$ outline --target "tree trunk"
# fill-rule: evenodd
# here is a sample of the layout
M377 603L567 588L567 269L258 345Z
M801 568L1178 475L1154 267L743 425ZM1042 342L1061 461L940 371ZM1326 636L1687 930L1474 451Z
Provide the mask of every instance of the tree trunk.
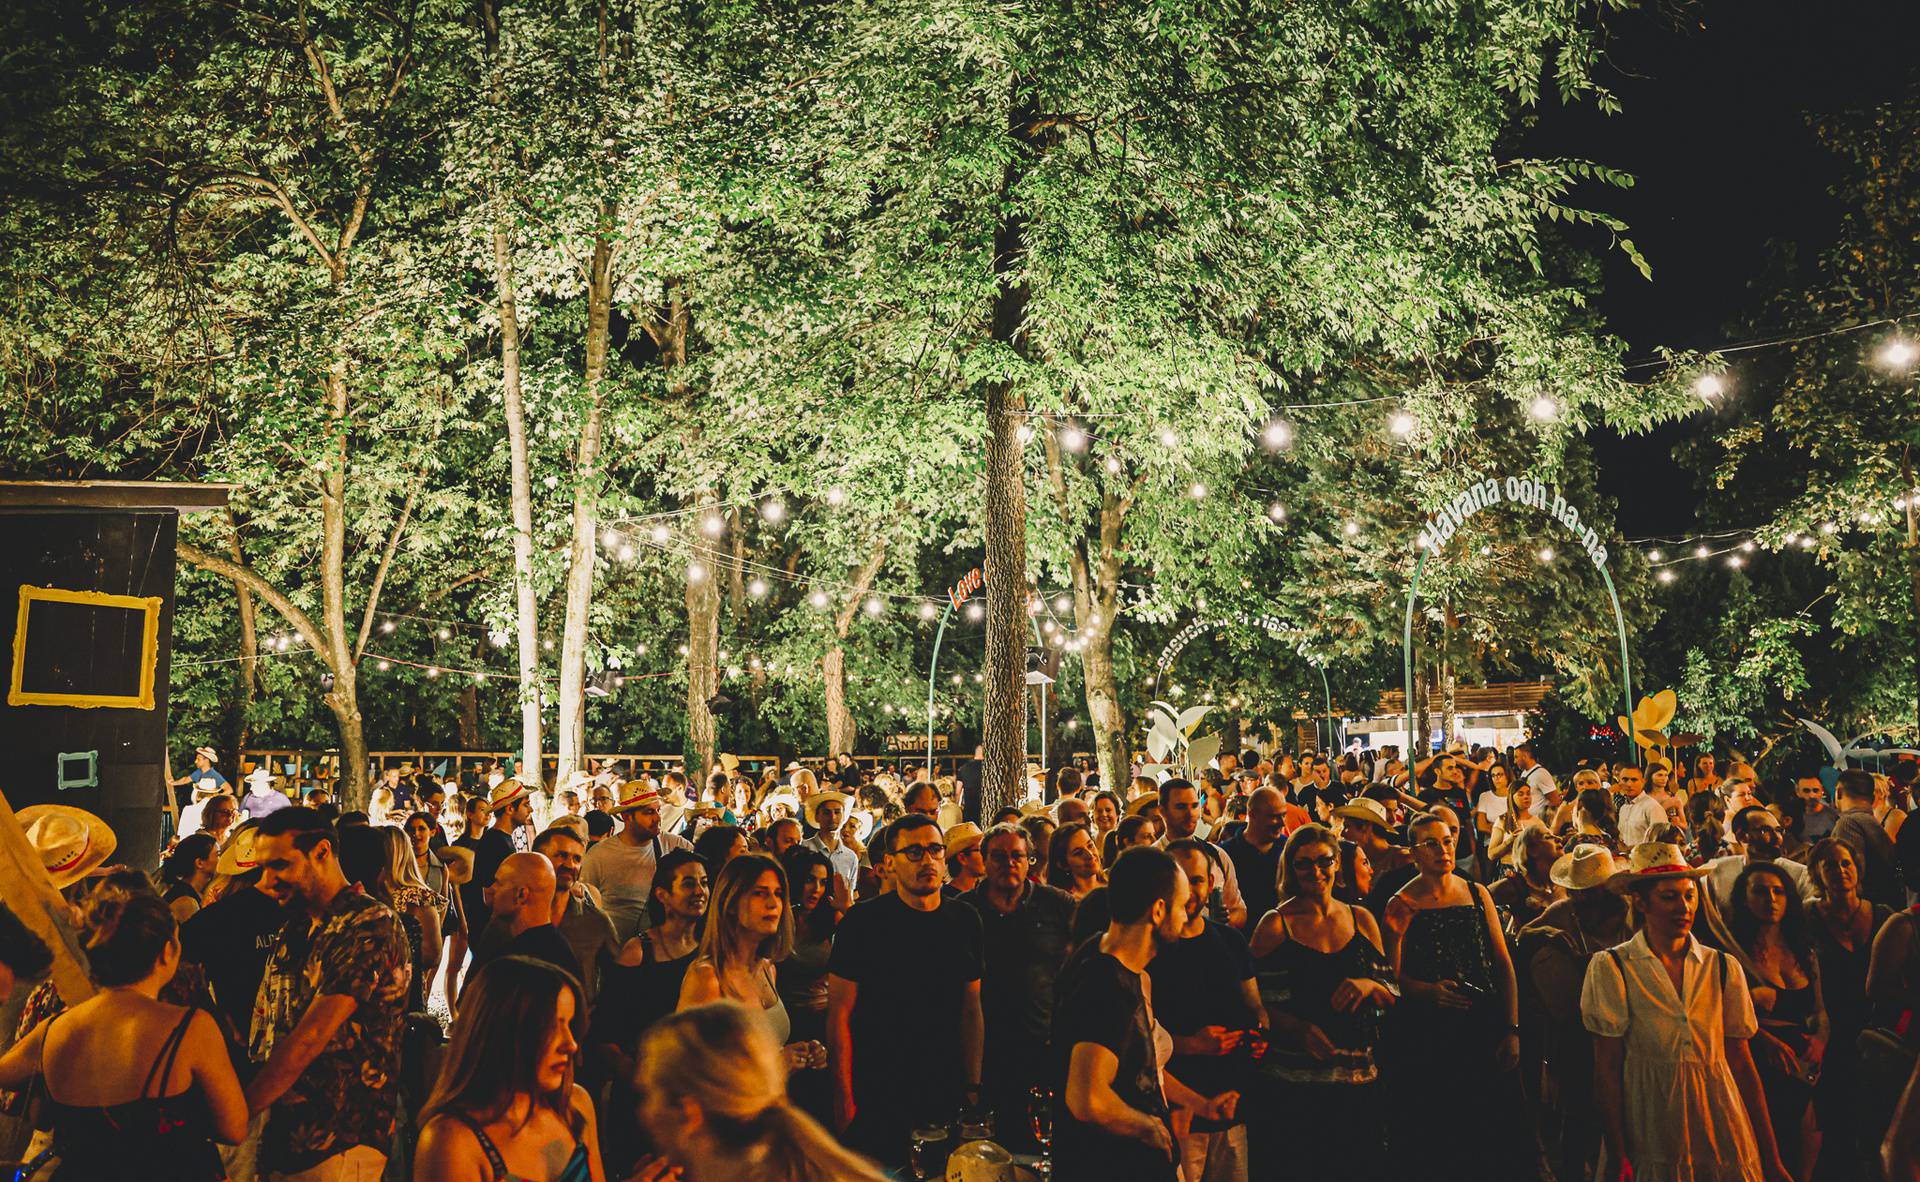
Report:
M585 345L585 385L587 408L575 457L575 481L560 668L557 773L561 781L583 765L587 630L594 583L600 487L599 456L602 441L605 375L609 342L612 245L603 232L594 242L587 281L588 318ZM611 220L611 210L603 210L603 226Z
M822 659L829 755L852 754L857 737L855 720L847 704L844 643L872 584L885 563L885 544L878 544L861 566L849 570L850 589L833 621L833 643Z
M1916 486L1912 461L1912 448L1910 444L1903 450L1902 459L1905 509L1907 529L1906 542L1909 568L1910 590L1914 615L1913 662L1914 691L1916 696L1916 739L1920 741L1920 494L1916 494Z
M478 685L470 683L462 687L458 697L458 727L460 748L466 751L477 751L482 749L479 725ZM537 767L537 763L530 762L528 766Z
M235 752L244 750L250 741L250 713L258 688L258 670L259 652L256 616L253 594L244 582L234 579L233 584L235 590L239 631L238 654L241 692L231 736ZM244 566L245 560L240 540L239 523L229 507L229 554L235 565Z
M1025 761L1027 736L1024 678L1029 590L1026 569L1026 502L1024 446L1019 433L1026 420L1024 391L1013 378L997 378L986 385L987 435L984 498L986 644L982 709L984 758L982 813L986 817L1026 797ZM1012 79L1008 129L1012 151L1004 167L998 194L1004 211L995 229L993 268L996 284L991 313L990 337L1024 360L1031 355L1025 319L1030 296L1024 265L1025 218L1016 210L1016 194L1040 145L1036 133L1037 108L1025 77Z
M523 763L537 771L542 767L542 728L538 613L533 554L532 492L521 370L521 336L517 313L517 282L509 203L502 181L508 174L508 161L503 142L494 147L492 252L501 344L503 411L509 442L511 507L518 681ZM490 91L495 110L503 110L506 102L500 64L497 13L490 1L481 7L491 73Z
M329 428L334 437L331 456L321 477L322 525L321 581L324 639L334 683L333 691L323 696L339 723L341 742L341 801L348 810L365 808L371 788L362 718L357 702L357 666L346 623L346 493L348 466L349 394L344 340L328 372L326 387Z
M702 784L714 763L717 747L717 726L707 702L719 691L719 657L720 571L716 562L704 561L704 577L687 579L685 595L688 622L687 693L688 732L685 753L686 772L694 785ZM710 490L699 495L695 521L716 510L718 495Z
M1126 753L1125 732L1111 650L1111 633L1103 629L1097 639L1089 635L1087 645L1082 655L1082 668L1095 752L1102 788L1118 792L1126 788L1131 774L1131 765Z

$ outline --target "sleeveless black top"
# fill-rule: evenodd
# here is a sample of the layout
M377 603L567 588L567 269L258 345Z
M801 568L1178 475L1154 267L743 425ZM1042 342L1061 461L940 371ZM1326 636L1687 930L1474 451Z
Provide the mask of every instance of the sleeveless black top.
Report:
M61 1103L48 1087L46 1094L53 1136L51 1152L59 1158L59 1182L111 1182L135 1178L156 1182L218 1182L227 1175L213 1140L211 1122L204 1100L193 1087L169 1096L149 1095L156 1088L165 1086L195 1011L189 1010L161 1047L148 1073L139 1098L112 1106L78 1106Z

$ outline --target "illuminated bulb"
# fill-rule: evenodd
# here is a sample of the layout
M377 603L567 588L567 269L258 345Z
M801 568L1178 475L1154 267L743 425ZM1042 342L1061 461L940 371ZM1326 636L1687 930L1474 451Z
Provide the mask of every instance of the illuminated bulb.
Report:
M1492 553L1492 546L1483 544L1479 550L1479 555L1482 557L1489 557Z
M377 660L377 669L384 671L390 669L390 664L386 659Z
M1670 569L1663 568L1657 572L1656 577L1658 581L1664 584L1673 582L1675 578L1675 572Z
M1538 560L1543 563L1551 563L1555 557L1555 552L1552 547L1548 546L1540 549L1537 554Z
M1825 522L1820 527L1821 534L1831 535L1837 532L1838 528L1837 524L1832 522Z
M742 676L742 670L736 666L730 666L726 671L726 676L731 679L736 679Z
M1163 428L1158 435L1158 440L1163 447L1171 449L1177 447L1179 442L1178 434L1170 428Z
M769 589L767 583L762 579L756 578L749 582L747 589L750 596L756 599L764 598L767 594Z
M976 683L983 683L983 674L979 673L975 673L972 680Z
M933 603L929 602L922 602L917 609L919 617L923 620L931 621L937 616L937 609Z
M756 657L750 659L749 667L757 671L762 667L760 659Z
M485 677L483 673L476 672L471 675L473 680L476 685L483 684Z
M390 634L395 630L396 626L392 620L383 620L379 626L380 630L383 634Z
M1750 539L1743 542L1739 547L1742 551L1749 552L1753 552L1756 547L1756 543Z
M1355 537L1360 533L1360 525L1355 521L1349 520L1343 524L1342 531L1345 536L1350 538Z
M1116 456L1109 455L1106 459L1104 463L1105 468L1108 473L1114 475L1120 474L1123 470L1123 465L1121 460Z
M451 634L450 630L444 626L436 630L436 637L442 641L446 641L450 639Z
M1267 513L1270 519L1276 522L1281 522L1285 520L1286 516L1286 510L1283 504L1276 502L1269 506Z
M1743 560L1740 555L1736 554L1727 556L1727 565L1732 568L1740 568L1743 564Z
M1882 347L1878 355L1879 362L1888 369L1901 370L1909 368L1920 355L1920 349L1908 340L1896 338Z
M1261 437L1264 445L1270 449L1279 450L1290 446L1293 436L1291 425L1281 420L1273 420L1263 429Z
M701 522L701 531L710 538L718 538L725 532L725 521L719 514L707 514Z
M706 579L708 572L706 567L703 563L696 561L690 563L687 568L687 578L688 582L697 584L702 582Z
M655 524L650 531L651 540L656 544L665 544L670 540L671 532L665 524Z
M648 650L648 646L644 643L640 643L635 648L636 655L645 656Z
M1408 412L1403 410L1392 413L1388 422L1389 431L1394 437L1404 439L1410 436L1416 428L1417 422L1414 416Z
M1209 488L1202 482L1196 481L1190 485L1189 492L1190 497L1196 500L1205 498Z
M829 603L829 598L825 592L820 590L816 590L809 594L809 602L811 606L817 609L825 609Z
M678 645L678 654L683 657L689 655L689 647L685 644Z
M964 679L962 674L956 673L951 676L951 683L957 686L963 684Z
M885 606L883 601L877 597L869 597L864 603L863 608L868 615L877 617L883 613Z
M440 668L430 666L426 669L425 674L428 678L437 678L441 672Z
M1816 544L1815 538L1810 535L1800 538L1800 544L1803 549L1813 549Z
M1087 445L1087 434L1079 425L1070 423L1061 430L1058 437L1060 445L1067 451L1078 453L1084 451Z
M541 648L545 651L552 651L554 647L554 642L550 637L541 641Z
M1422 532L1415 540L1416 549L1425 550L1431 546L1431 540L1428 534Z
M1529 409L1530 413L1535 420L1542 422L1552 422L1559 416L1559 404L1549 396L1541 395L1533 400Z
M769 500L763 504L760 511L763 519L769 522L778 522L784 519L786 512L786 507L781 499L775 498Z
M612 549L619 544L620 536L618 532L611 528L607 528L601 535L601 541L604 548Z
M1647 552L1647 557L1650 562L1657 563L1663 561L1664 557L1663 552L1659 549L1654 549Z
M1693 394L1704 402L1710 403L1724 395L1726 388L1725 378L1717 373L1704 373L1697 377L1693 385Z
M1063 613L1067 612L1072 606L1071 598L1063 594L1055 599L1053 605L1055 611Z
M1036 616L1040 614L1043 609L1043 601L1036 598L1031 598L1027 603L1026 610L1029 615Z
M1018 442L1023 446L1029 442L1032 438L1033 432L1032 428L1029 424L1023 423L1016 430L1016 437Z
M1698 545L1694 551L1694 557L1698 559L1704 559L1708 557L1710 553L1710 549L1705 545Z
M847 498L845 491L838 486L830 487L826 495L826 499L829 505L837 507L843 505Z
M615 553L617 560L624 563L632 561L635 556L635 552L631 546L622 544Z
M967 605L965 611L967 618L971 621L978 621L982 619L984 615L984 607L978 602L974 602Z

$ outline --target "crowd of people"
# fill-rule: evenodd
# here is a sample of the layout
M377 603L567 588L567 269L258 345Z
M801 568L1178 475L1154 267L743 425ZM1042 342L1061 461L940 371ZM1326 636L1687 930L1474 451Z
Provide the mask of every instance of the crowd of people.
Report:
M1107 785L1079 765L1035 773L1027 800L986 809L978 758L949 777L865 773L847 759L758 779L726 766L698 784L678 772L626 780L599 768L533 787L497 768L484 783L451 785L395 768L362 810L342 811L323 787L295 801L262 772L237 796L205 750L187 786L197 799L156 876L115 864L112 830L80 809L36 805L18 816L71 912L94 995L68 1007L47 975L49 949L0 908L0 983L25 999L0 1071L7 1113L32 1132L23 1177L316 1182L939 1177L948 1152L1044 1159L1057 1179L1728 1179L1805 1182L1915 1174L1920 1096L1903 1097L1920 1040L1920 908L1920 831L1903 828L1919 764L1763 781L1745 760L1582 766L1556 778L1525 743L1508 752L1457 745L1407 762L1395 751L1223 756L1196 775Z

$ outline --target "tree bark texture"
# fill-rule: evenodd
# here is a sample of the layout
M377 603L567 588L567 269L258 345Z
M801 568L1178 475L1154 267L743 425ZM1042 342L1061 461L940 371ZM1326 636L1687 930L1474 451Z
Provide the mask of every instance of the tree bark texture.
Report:
M599 504L602 482L598 464L602 443L605 376L609 343L612 279L612 244L604 233L595 239L588 266L587 287L588 313L585 347L585 414L574 460L574 495L559 679L559 712L557 746L557 775L560 781L583 766L587 636L594 583ZM611 221L611 211L603 211L603 224Z
M243 581L232 580L235 592L239 632L238 656L241 691L235 718L229 729L233 751L244 750L250 743L250 709L259 687L259 650L256 614L253 593ZM246 565L240 538L240 526L233 512L229 507L229 556L237 567Z
M821 663L824 689L829 755L851 754L857 740L856 723L847 702L844 644L873 581L884 564L885 546L879 544L861 566L849 569L850 588L833 621L833 640Z
M704 577L687 579L685 592L688 625L687 690L688 731L685 753L686 772L693 783L702 784L714 764L717 750L717 725L707 702L719 691L719 623L721 596L718 563L704 560ZM717 511L718 495L710 490L699 495L697 521Z

